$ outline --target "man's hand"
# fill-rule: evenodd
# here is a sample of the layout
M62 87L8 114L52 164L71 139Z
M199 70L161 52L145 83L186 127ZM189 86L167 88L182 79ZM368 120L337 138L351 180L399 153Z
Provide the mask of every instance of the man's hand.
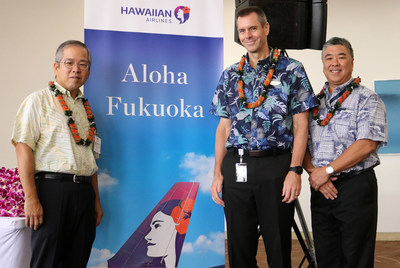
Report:
M217 173L215 173L214 176L213 181L211 186L210 191L211 192L213 201L217 204L224 207L225 206L224 201L220 198L219 194L220 194L222 190L223 178L222 174L219 172Z
M335 187L332 182L333 181L337 180L337 177L331 177L330 180L329 180L319 188L319 191L324 195L326 199L330 199L333 200L336 198L337 198L338 191Z
M25 224L26 226L34 230L37 230L43 223L43 209L38 198L26 198L24 205L25 217L26 215Z
M103 216L103 213L101 205L99 201L100 200L96 200L95 205L96 222L96 225L97 227L100 223Z
M284 182L282 192L283 199L282 202L290 203L294 201L300 194L301 190L301 175L295 173L290 171L287 175Z
M309 180L311 187L317 191L319 190L319 188L330 180L330 178L329 174L326 173L326 167L318 167L317 169L316 167L310 175Z
M305 111L300 113L293 115L293 145L292 156L290 166L301 166L306 151L308 131L308 124L309 112ZM294 201L300 194L301 190L301 175L298 174L290 170L287 174L283 185L282 194L283 197L282 202L290 203Z

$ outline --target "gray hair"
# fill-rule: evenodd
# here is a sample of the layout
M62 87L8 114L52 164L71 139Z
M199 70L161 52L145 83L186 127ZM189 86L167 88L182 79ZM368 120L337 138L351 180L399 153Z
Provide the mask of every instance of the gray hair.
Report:
M258 20L261 24L263 26L268 22L267 19L265 12L260 8L256 6L248 6L248 7L241 9L240 9L236 15L236 22L239 17L244 17L254 12L255 13L257 14L258 18Z
M323 54L326 48L330 46L337 45L341 45L347 48L350 52L351 57L354 59L354 54L353 49L350 43L347 39L338 37L333 37L324 43L321 54L321 57L323 57Z
M64 42L57 48L55 56L55 62L57 62L59 66L61 60L63 56L63 51L66 47L73 46L78 46L82 47L87 51L89 63L89 67L90 69L91 59L91 55L90 51L86 45L80 41L76 40L68 40Z

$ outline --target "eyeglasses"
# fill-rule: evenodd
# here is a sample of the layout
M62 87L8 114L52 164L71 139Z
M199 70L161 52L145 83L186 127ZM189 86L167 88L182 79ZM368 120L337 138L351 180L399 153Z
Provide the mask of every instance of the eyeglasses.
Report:
M89 62L85 61L81 61L77 63L71 60L66 60L62 62L67 69L71 69L76 65L81 70L86 70L88 69L90 65Z

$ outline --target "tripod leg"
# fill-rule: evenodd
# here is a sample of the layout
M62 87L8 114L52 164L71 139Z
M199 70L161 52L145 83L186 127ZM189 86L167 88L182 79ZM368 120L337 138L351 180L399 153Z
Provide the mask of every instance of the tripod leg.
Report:
M311 257L309 253L309 251L306 244L305 243L300 231L298 227L296 222L294 220L293 222L293 226L292 226L295 233L302 249L309 263L313 262L312 261ZM304 257L303 259L302 263L304 261ZM301 267L301 262L299 267Z
M305 219L299 202L297 198L295 201L295 206L298 217L299 220L307 243L307 246L303 245L305 246L306 250L307 251L304 251L304 247L302 246L304 252L308 252L305 254L309 256L307 258L310 264L310 267L317 267L317 264L315 256L315 251L313 243L311 239ZM296 222L294 222L293 227L297 236L301 245L302 242L304 244L304 241L302 236L297 226ZM297 233L296 231L297 228ZM307 248L308 245L308 250Z

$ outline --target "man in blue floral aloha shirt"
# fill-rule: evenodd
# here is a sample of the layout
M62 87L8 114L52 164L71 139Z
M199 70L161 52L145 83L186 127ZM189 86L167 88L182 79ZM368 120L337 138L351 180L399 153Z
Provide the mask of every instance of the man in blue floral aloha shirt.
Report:
M353 50L350 43L346 39L335 37L327 41L323 47L322 55L323 69L327 81L318 97L321 103L319 107L315 108L310 119L310 134L307 151L304 162L304 167L310 175L311 195L312 226L318 267L327 267L331 268L340 267L373 267L377 221L377 182L373 167L380 163L377 152L379 148L387 144L388 139L386 110L384 104L378 95L360 84L360 78L353 78L352 74L354 61Z
M308 124L308 110L316 106L317 102L302 64L296 60L280 55L279 51L270 49L267 42L270 26L263 11L257 7L249 7L237 12L237 22L239 38L247 53L240 62L232 65L223 72L214 95L210 112L221 118L216 131L214 180L210 189L214 202L224 207L227 225L228 239L228 251L230 267L250 268L257 267L256 257L259 235L259 231L263 238L268 258L269 267L291 267L291 230L294 214L294 200L300 195L302 164L307 142ZM222 198L218 195L222 191Z

